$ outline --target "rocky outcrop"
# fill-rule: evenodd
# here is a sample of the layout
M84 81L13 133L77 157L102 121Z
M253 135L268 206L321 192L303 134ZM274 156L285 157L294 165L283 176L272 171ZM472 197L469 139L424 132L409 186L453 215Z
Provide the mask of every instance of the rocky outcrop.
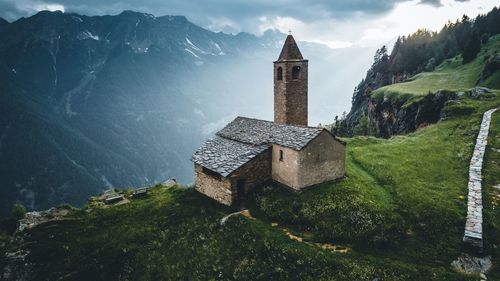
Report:
M347 123L348 131L351 136L354 133L356 126L359 126L361 117L365 116L369 118L371 126L375 126L371 130L375 132L377 136L387 138L393 135L402 134L406 134L415 131L416 129L438 121L446 116L442 109L450 102L457 99L460 95L458 93L440 90L433 93L430 93L420 98L416 98L412 96L403 96L395 98L377 97L368 96L365 101L359 104L357 108L353 107L347 118Z
M375 122L377 133L382 137L389 137L396 134L404 134L412 132L419 128L438 121L442 118L442 110L448 101L457 99L457 94L455 93L441 90L434 93L430 93L418 100L412 102L406 99L399 99L395 100L385 99L381 100L371 99L368 107L369 111L369 115Z
M494 73L499 70L500 70L500 54L496 54L492 56L486 61L486 62L484 67L476 84L479 84L485 80Z
M32 273L33 269L33 264L27 261L27 258L30 252L26 250L17 250L17 251L5 253L4 259L0 265L0 280L13 280L20 281L31 280Z
M458 271L469 274L472 273L486 273L490 269L492 265L491 256L481 257L475 257L468 254L463 254L451 263L452 267Z
M25 230L30 229L40 224L51 221L60 220L64 218L69 212L69 208L63 207L59 207L57 208L51 208L47 210L41 211L35 211L26 213L25 217L19 221L17 231L21 232Z
M471 108L464 106L460 106L461 103L460 98L466 95L475 99L482 99L492 91L484 87L476 87L466 92L456 92L445 90L439 90L420 97L412 95L387 95L383 94L371 95L367 95L356 103L352 108L346 119L348 134L352 136L356 131L357 126L360 126L362 118L369 118L368 124L373 127L368 130L374 132L375 136L387 138L394 135L411 133L417 129L450 117L456 114L465 114L471 112L464 112Z

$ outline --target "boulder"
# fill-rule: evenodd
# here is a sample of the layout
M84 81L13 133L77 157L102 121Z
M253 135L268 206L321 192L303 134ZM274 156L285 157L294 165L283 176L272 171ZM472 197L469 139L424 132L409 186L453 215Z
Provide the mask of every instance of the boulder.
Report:
M475 257L468 254L464 253L451 263L451 266L458 271L469 274L472 273L486 273L492 266L491 256L479 257Z

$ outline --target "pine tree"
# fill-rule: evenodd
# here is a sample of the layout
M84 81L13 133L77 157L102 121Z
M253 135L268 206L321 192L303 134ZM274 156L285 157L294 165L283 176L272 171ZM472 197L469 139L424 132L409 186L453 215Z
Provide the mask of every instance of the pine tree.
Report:
M479 33L476 28L474 29L469 37L469 39L465 45L464 50L462 54L463 60L463 64L465 64L475 59L481 48L481 43Z

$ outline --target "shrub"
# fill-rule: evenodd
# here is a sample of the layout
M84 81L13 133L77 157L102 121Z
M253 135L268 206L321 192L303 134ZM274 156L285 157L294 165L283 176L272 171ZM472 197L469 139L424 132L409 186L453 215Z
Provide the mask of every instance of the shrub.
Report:
M12 216L15 220L19 220L24 218L26 215L26 209L23 205L19 204L14 204L12 211Z

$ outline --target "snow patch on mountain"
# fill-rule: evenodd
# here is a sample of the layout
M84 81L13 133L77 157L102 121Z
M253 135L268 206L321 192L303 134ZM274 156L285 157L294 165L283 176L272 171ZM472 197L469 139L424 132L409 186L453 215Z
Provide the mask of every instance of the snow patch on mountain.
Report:
M91 39L97 41L99 40L99 36L98 35L94 35L90 32L87 30L86 30L82 32L76 37L80 40L82 40Z
M185 51L186 51L191 54L195 57L199 59L202 59L192 51L186 48L185 47Z
M216 55L221 56L225 55L225 54L221 48L219 44L213 41L210 41L209 44L211 45L216 49L217 53Z
M199 53L204 55L209 54L209 53L203 50L197 46L192 43L189 39L190 38L186 37L186 43L188 44L185 44L187 47L193 49L193 50L198 52Z

